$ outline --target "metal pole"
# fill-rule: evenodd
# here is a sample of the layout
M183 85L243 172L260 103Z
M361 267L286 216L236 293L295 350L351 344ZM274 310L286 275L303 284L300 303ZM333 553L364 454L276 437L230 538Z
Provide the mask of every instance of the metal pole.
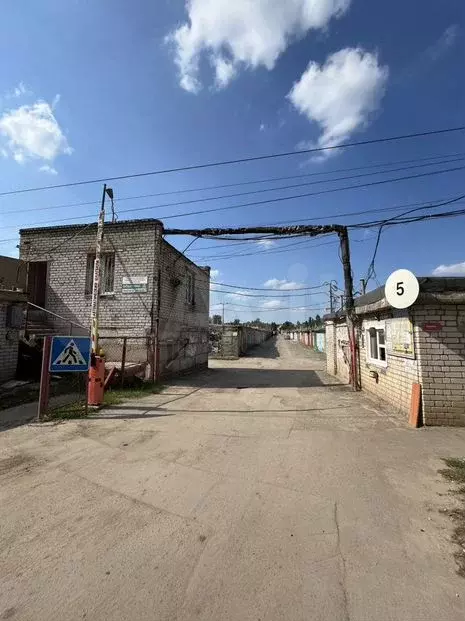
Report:
M91 329L92 351L96 356L98 353L98 330L99 324L100 272L101 251L102 245L105 216L105 207L106 185L105 183L103 186L102 198L97 230L96 249L94 265L92 294L91 311Z
M223 301L222 306L222 324L224 327L225 319L225 306Z
M354 322L353 280L350 257L350 252L348 231L346 227L342 227L338 232L340 242L341 256L341 260L343 265L344 281L345 297L348 333L350 348L350 374L352 387L355 392L359 389L356 354L356 348Z
M123 386L124 382L124 377L126 360L127 344L127 337L123 337L122 360L121 358L121 386Z
M334 311L333 304L333 295L332 282L330 282L329 285L329 294L330 308L330 312L332 315Z
M48 408L50 385L50 373L49 369L50 363L51 347L52 337L47 335L44 339L41 371L40 388L38 410L38 421L41 421Z

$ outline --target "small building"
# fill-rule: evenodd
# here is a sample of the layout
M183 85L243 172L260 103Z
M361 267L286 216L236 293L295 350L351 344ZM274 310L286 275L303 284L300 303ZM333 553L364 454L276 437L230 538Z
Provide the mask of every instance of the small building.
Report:
M397 310L391 307L384 296L384 286L355 299L355 327L357 350L358 379L362 389L380 398L407 415L410 410L412 383L420 383L422 392L422 422L427 425L465 425L465 278L419 277L420 293L412 307L406 310ZM327 363L327 372L349 382L349 365L350 357L349 340L345 312L325 316Z
M25 293L11 290L0 289L0 385L15 377L18 360L18 354L20 331L23 327L27 297Z
M0 290L15 290L24 291L26 286L26 264L18 259L5 256L0 256Z
M163 224L155 219L123 221L105 224L101 261L99 332L99 344L108 362L121 363L124 342L126 363L143 364L148 378L157 378L207 366L209 343L208 335L210 268L197 266L163 238ZM27 318L26 330L37 335L56 333L81 335L89 333L97 225L93 224L24 229L20 230L20 257L27 265L27 289L30 303Z

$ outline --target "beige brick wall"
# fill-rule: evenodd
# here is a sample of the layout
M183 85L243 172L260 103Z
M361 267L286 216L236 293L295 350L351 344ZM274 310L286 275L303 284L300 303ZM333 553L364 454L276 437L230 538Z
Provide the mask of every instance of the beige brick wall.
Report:
M440 304L435 305L416 305L409 311L412 319L415 355L414 359L393 354L386 348L387 366L381 366L367 359L367 338L358 338L361 382L362 389L382 399L407 416L410 409L412 383L420 383L422 387L422 404L423 422L427 425L465 425L465 305ZM327 371L348 382L348 366L345 362L343 348L340 343L348 339L346 324L327 322L326 327L326 336L328 345L327 360ZM358 331L359 335L375 320L384 322L387 328L391 316L386 313L376 316L368 316L362 320ZM429 322L439 322L443 328L436 332L423 331L422 326ZM374 372L377 376L371 377Z
M348 330L346 324L342 321L332 321L326 323L325 328L327 373L337 375L341 380L349 382L350 374L349 359Z
M373 319L369 318L362 321L361 329L365 332L365 338L359 338L360 373L362 389L367 391L389 403L397 410L403 412L407 416L410 409L412 384L420 381L418 358L413 359L393 354L388 348L386 352L387 362L387 367L380 366L367 359L368 342L366 331ZM380 319L387 327L391 317L381 315ZM376 373L378 377L372 377L370 373ZM416 339L414 326L414 343Z
M465 305L449 305L431 305L414 307L413 311L418 335L418 355L421 365L423 405L423 416L425 425L450 425L465 426ZM434 321L442 323L442 329L437 332L427 332L422 330L422 324Z

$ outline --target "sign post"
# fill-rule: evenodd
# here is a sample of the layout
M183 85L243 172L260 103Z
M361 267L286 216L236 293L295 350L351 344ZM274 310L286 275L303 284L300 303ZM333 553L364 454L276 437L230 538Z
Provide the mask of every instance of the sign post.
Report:
M46 336L44 339L38 411L38 420L41 421L48 408L50 387L50 373L76 372L88 372L90 364L91 344L91 339L87 337L53 336L55 337Z
M40 384L38 412L38 421L40 422L48 408L50 383L50 374L49 369L52 337L48 336L44 337Z

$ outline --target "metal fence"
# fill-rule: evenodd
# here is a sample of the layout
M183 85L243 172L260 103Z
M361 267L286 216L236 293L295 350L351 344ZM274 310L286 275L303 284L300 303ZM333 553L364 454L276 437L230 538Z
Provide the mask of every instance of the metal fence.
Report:
M113 375L112 379L122 384L129 378L140 377L146 377L148 366L153 367L155 353L155 343L154 336L99 336L99 348L102 352L105 359L105 364L107 372Z

